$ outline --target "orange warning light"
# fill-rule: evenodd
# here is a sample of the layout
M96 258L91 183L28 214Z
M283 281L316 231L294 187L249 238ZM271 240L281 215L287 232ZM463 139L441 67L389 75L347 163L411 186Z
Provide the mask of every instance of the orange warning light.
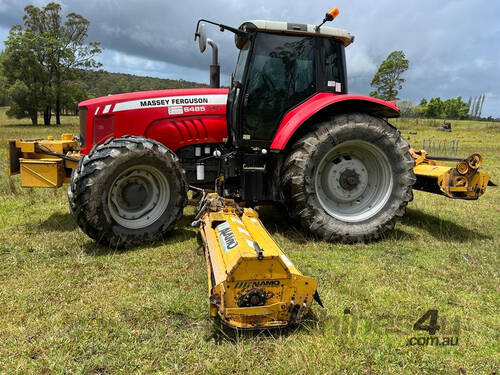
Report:
M328 13L327 13L331 18L331 20L335 19L339 14L339 9L335 7L331 9L330 9Z
M322 25L326 23L327 22L333 21L339 14L339 9L335 7L333 8L332 8L326 13L322 23L319 25L315 27L316 32L319 32Z

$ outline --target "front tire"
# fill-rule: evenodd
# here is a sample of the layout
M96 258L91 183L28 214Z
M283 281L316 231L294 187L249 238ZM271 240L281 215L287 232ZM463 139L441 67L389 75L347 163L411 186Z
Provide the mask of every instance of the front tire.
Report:
M125 137L117 139L111 139L93 148L91 152L80 160L78 168L74 171L68 193L70 211L80 227L87 235L99 243L115 247L130 247L162 239L173 229L176 222L180 219L187 201L187 186L182 168L176 155L161 144L153 140L140 137Z
M409 145L401 136L399 131L382 119L364 114L357 113L338 115L313 126L312 130L295 142L285 160L282 177L283 189L287 207L291 216L298 219L304 227L320 238L329 241L356 242L377 240L387 232L393 229L396 220L404 215L407 205L413 198L412 187L416 179L413 172L414 163L409 153Z

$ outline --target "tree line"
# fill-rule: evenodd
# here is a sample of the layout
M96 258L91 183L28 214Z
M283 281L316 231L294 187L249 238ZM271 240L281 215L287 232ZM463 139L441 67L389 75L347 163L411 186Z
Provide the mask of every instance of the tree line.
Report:
M78 115L78 102L88 99L115 94L130 92L155 90L187 88L208 87L208 85L190 81L166 79L121 73L113 73L100 69L98 70L82 70L75 72L76 79L67 83L69 90L64 90L62 94L61 107L61 115ZM1 64L0 65L0 107L12 105L12 101L9 95L9 85L5 77L2 73Z
M170 80L116 73L110 73L98 69L101 65L96 59L101 50L98 42L87 42L89 21L79 14L69 12L63 20L60 4L52 2L41 8L31 5L24 8L23 25L14 25L10 30L4 49L0 54L0 106L10 105L7 115L18 118L29 117L34 125L38 125L38 115L43 113L43 122L47 125L51 124L53 113L57 124L61 124L61 114L76 114L78 102L89 98L125 92L186 87L201 87L205 85L179 80Z
M82 92L78 85L74 85L77 69L97 68L101 65L93 58L101 52L98 42L87 42L89 21L79 14L69 12L64 21L61 15L61 5L52 2L41 8L31 5L24 8L23 24L14 25L10 30L1 59L3 74L9 86L8 95L11 100L11 104L8 115L18 117L29 117L34 125L38 123L38 113L43 112L44 124L50 124L53 110L56 117L56 123L60 125L60 115L63 104L69 96L81 96Z
M95 71L87 70L80 72L82 85L89 98L121 93L141 91L187 88L207 87L208 85L189 81L181 80L164 79L160 78L134 75L122 73L112 73L102 70Z
M122 73L113 73L101 69L97 70L82 70L74 72L77 79L66 83L69 86L62 92L61 109L61 115L76 115L78 111L78 102L88 99L115 94L130 92L169 89L208 87L206 84L188 81L181 79L177 80L135 75ZM10 106L13 102L9 96L9 85L6 78L2 72L2 66L0 63L0 107L5 106Z
M399 101L398 106L403 117L434 118L461 119L481 119L480 112L485 95L480 95L478 99L473 101L471 97L468 102L464 101L461 96L444 100L439 97L434 97L429 99L423 98L418 105L414 105L414 103L407 100Z

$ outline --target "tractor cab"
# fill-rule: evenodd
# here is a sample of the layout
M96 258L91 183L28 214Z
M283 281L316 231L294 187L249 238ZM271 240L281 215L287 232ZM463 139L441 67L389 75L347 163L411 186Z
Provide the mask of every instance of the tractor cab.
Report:
M230 28L235 34L235 43L240 52L236 66L232 75L227 105L228 134L230 142L235 146L245 146L266 148L270 146L281 122L286 113L318 93L347 94L347 80L344 48L353 42L354 37L347 31L343 29L285 22L255 20L244 22L238 29ZM218 25L224 30L226 25Z
M261 21L250 21L242 24L239 29L245 31L246 35L235 35L235 41L240 53L232 79L228 101L228 124L233 143L237 145L268 147L271 143L283 116L294 107L320 92L330 92L336 94L347 94L347 80L344 48L352 43L353 37L345 30L328 27L323 27L316 31L316 26L283 22Z

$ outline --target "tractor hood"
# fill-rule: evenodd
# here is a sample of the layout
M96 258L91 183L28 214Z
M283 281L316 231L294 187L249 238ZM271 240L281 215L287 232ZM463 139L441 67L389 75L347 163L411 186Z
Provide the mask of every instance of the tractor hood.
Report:
M227 135L226 115L227 89L197 88L199 89L178 89L138 92L105 96L85 101L79 103L81 152L86 155L96 143L101 143L112 136L116 138L128 135L135 135L158 140L168 147L173 151L192 144L205 143L220 143Z

